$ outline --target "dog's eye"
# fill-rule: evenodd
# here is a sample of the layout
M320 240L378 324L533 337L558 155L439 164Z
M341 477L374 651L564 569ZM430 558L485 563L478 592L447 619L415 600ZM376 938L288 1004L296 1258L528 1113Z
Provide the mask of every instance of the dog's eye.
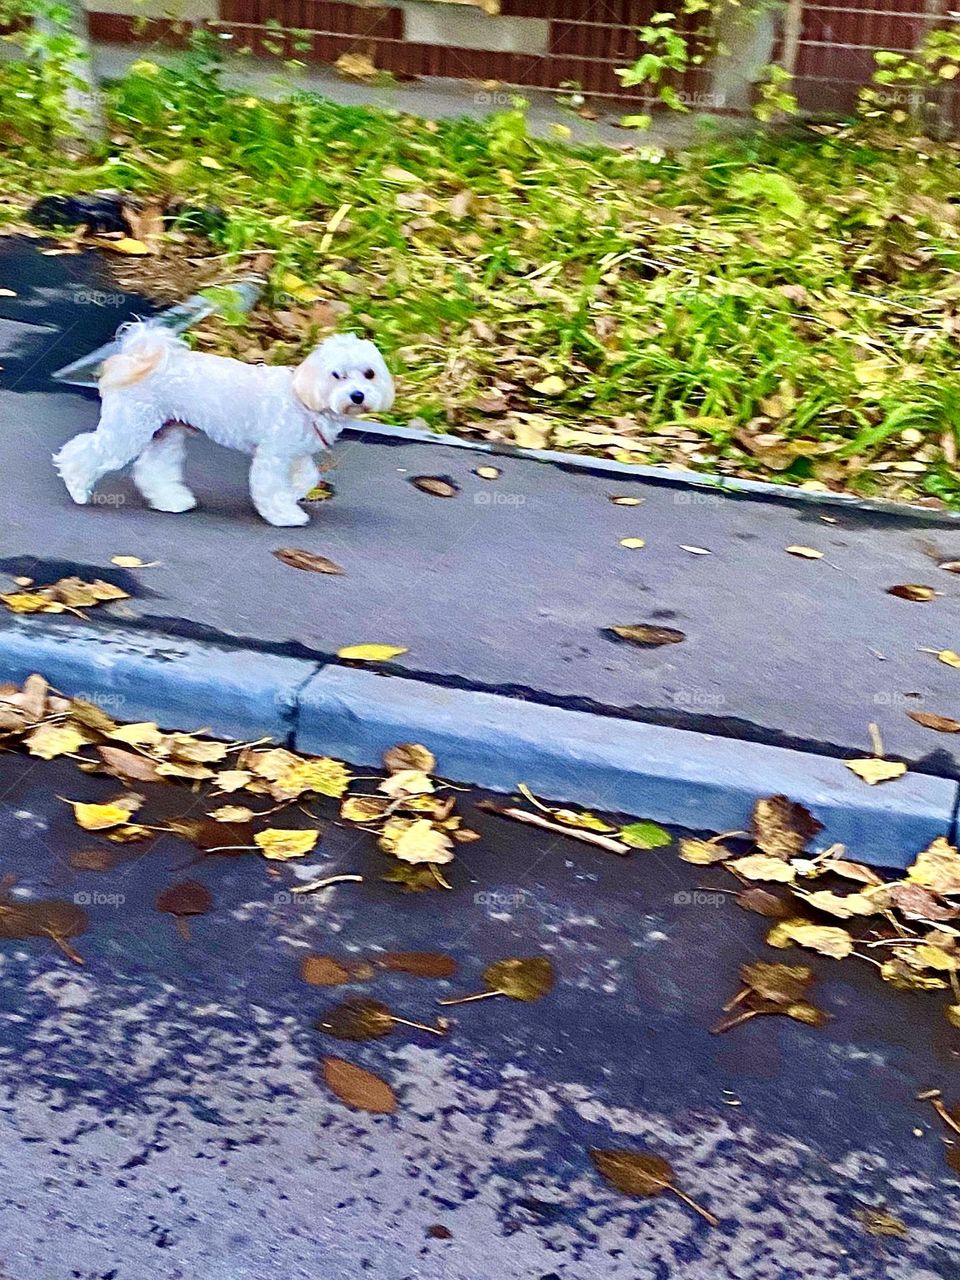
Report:
M376 375L374 369L369 369L365 371L364 376L367 380L373 380Z
M337 380L340 380L341 376L338 372L334 371L332 371L332 377Z

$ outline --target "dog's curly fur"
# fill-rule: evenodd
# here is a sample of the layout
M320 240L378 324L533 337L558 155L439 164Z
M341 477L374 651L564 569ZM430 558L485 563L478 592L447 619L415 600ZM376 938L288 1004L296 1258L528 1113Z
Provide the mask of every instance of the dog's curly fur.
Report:
M349 333L328 338L296 368L253 365L227 358L192 352L180 339L156 323L137 321L121 330L119 350L105 362L99 384L102 406L97 431L74 436L53 458L74 502L88 503L99 478L134 461L133 480L152 508L175 513L192 509L196 500L182 479L187 427L199 430L216 442L251 454L250 491L254 506L265 520L276 526L304 525L310 516L297 504L319 480L314 454L331 447L349 415L389 410L394 398L393 380L376 345Z

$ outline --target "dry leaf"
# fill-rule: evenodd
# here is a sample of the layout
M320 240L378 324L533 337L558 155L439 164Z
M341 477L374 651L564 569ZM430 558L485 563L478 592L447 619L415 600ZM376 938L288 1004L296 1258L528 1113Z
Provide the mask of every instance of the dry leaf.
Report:
M317 1024L320 1030L339 1039L358 1041L383 1037L391 1033L395 1025L399 1024L442 1036L446 1031L445 1024L433 1027L399 1017L391 1012L386 1005L374 999L363 997L355 997L340 1004L329 1010Z
M273 555L287 565L296 569L331 575L345 575L345 570L330 559L299 548L281 548L273 551Z
M712 1226L720 1225L717 1218L692 1200L675 1185L675 1174L669 1163L660 1157L648 1152L611 1149L605 1150L595 1148L590 1150L591 1159L601 1176L618 1191L632 1197L653 1197L668 1190L693 1209Z
M861 1222L866 1232L871 1235L883 1237L904 1237L908 1234L906 1226L902 1221L879 1209L868 1208L856 1210L856 1216Z
M960 912L960 908L943 903L935 893L919 884L915 883L893 882L878 889L871 896L885 906L894 907L907 918L925 921L943 921L956 918Z
M385 661L408 652L408 648L376 643L351 645L337 651L337 657L347 660L381 662Z
M377 1075L339 1058L326 1056L322 1060L324 1080L333 1093L348 1106L374 1114L393 1114L397 1107L397 1098L391 1086Z
M375 971L371 965L361 962L354 963L349 966L340 963L329 956L311 953L301 961L301 976L303 980L312 985L331 987L355 981L365 981L374 976Z
M731 861L728 865L741 875L751 880L761 880L777 882L793 882L796 878L796 869L781 859L767 854L754 854Z
M254 835L254 840L266 858L273 860L287 860L304 856L316 846L320 832L270 828Z
M79 905L62 900L0 901L0 938L23 939L34 937L50 937L68 957L77 964L84 964L83 960L66 940L85 932L88 925L88 915Z
M937 657L939 661L949 666L956 668L960 668L960 654L950 650L943 650L937 652Z
M803 900L809 906L841 918L851 918L857 916L867 916L880 913L883 909L882 905L865 893L854 893L846 895L840 895L825 890L814 892L805 896Z
M410 974L418 977L440 979L455 976L457 969L457 962L450 955L434 952L388 952L379 957L379 963L388 970Z
M210 812L209 817L218 823L247 823L253 820L256 816L253 810L242 806L225 805Z
M924 727L944 733L955 733L960 732L960 721L931 712L917 711L907 711L908 717Z
M162 741L164 736L154 722L141 722L124 725L112 731L107 735L112 739L123 742L129 745L144 746L153 746Z
M776 925L767 937L768 944L780 947L787 946L792 942L837 959L843 959L852 952L854 945L852 938L846 930L835 926L822 926L802 920L787 920Z
M128 555L116 555L111 558L111 563L119 567L126 568L142 568L155 567L159 562L144 562L139 557Z
M483 979L487 989L474 995L438 1001L443 1006L459 1005L497 996L504 996L523 1002L533 1002L540 999L552 989L555 981L555 974L552 962L546 956L531 957L513 957L494 962L483 971Z
M934 588L920 584L911 583L896 585L887 589L887 593L902 599L915 602L930 602L939 594Z
M24 741L30 754L46 760L50 760L65 754L73 754L89 742L89 738L74 725L68 724L56 725L48 723L37 726Z
M246 787L253 777L252 773L246 770L225 770L216 774L216 781L218 789L222 792L231 793Z
M641 647L657 647L668 644L678 643L686 639L685 634L677 629L649 624L632 624L634 625L611 626L605 630L622 640Z
M751 887L738 894L736 900L737 904L743 908L773 919L784 919L790 917L790 909L788 905L775 895L759 887Z
M782 794L756 800L752 816L752 832L756 843L761 851L784 860L799 857L805 850L810 840L823 830L823 826L803 805L793 802Z
M713 553L709 550L703 547L681 544L679 548L691 554L700 555L709 555Z
M179 930L185 940L189 939L189 933L183 917L206 914L211 908L213 904L212 896L206 886L195 880L188 880L170 886L159 894L155 903L156 910L176 916Z
M913 864L907 871L907 880L941 894L951 894L960 893L960 854L944 837L937 837L927 849L920 853Z
M378 785L379 791L393 798L404 796L414 796L432 793L434 789L434 784L427 774L417 768L410 768L400 770L391 774Z
M907 766L900 762L885 760L875 757L847 760L843 763L867 784L872 785L896 779L907 772Z
M428 819L421 819L414 822L397 839L393 852L400 861L410 864L430 863L435 864L445 864L453 860L452 843L445 833L434 828Z
M106 771L116 777L137 782L161 783L165 780L157 771L152 761L135 753L101 744L96 749L102 760Z
M552 397L561 395L566 389L566 382L558 375L553 374L548 376L539 382L532 385L530 389L542 395Z
M389 802L384 798L369 796L350 796L343 798L340 809L340 817L346 821L357 823L367 823L377 821L384 816Z
M447 476L418 476L410 478L410 483L423 492L437 497L448 498L455 496L460 491L459 486L453 479Z
M679 846L680 859L695 865L709 865L724 861L733 856L733 851L716 842L697 839L681 839Z
M817 560L823 558L823 552L809 547L798 545L792 545L785 548L786 552L795 556L812 560Z
M913 970L898 956L884 962L881 967L881 978L898 990L944 990L948 984L944 979Z
M619 545L627 549L641 549L646 545L645 540L637 537L628 537L620 540Z
M493 480L498 478L501 473L498 468L490 466L481 466L474 469L477 476L486 480Z
M627 495L609 495L609 500L616 505L625 506L637 506L641 504L644 499L638 497Z
M72 805L77 823L83 829L88 831L103 830L125 823L129 820L131 810L116 803L101 804L78 802L68 802Z
M399 744L385 751L383 758L384 765L391 774L407 770L418 770L427 774L434 772L437 763L434 755L429 749L419 744Z
M270 789L271 794L276 800L293 799L308 791L338 799L344 794L351 779L349 771L342 762L325 756L309 759L296 758L287 767L277 770Z

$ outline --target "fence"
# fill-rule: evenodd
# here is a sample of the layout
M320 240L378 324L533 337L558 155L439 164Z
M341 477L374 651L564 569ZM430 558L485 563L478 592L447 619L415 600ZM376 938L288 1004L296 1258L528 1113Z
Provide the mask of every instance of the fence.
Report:
M236 46L260 53L277 51L310 62L333 63L344 54L359 54L398 77L437 76L547 89L574 85L592 97L645 101L644 92L623 89L614 72L635 62L642 51L636 32L665 4L652 0L378 0L179 0L178 19L171 18L165 0L88 0L90 35L101 41L163 40L178 44L191 25L210 24L232 35ZM910 52L932 28L951 19L944 0L788 0L782 9L729 18L719 33L731 52L711 67L694 69L674 82L682 102L696 110L745 111L751 104L753 82L766 64L777 60L796 74L792 88L805 111L843 111L854 105L857 88L871 78L876 49Z

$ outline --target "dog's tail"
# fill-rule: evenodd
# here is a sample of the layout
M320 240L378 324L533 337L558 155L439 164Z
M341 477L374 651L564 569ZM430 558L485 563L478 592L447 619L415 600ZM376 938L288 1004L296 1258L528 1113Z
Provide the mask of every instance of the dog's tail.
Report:
M98 385L101 392L127 387L144 379L155 372L165 370L171 358L189 349L171 330L155 322L134 321L119 330L119 351L105 360Z

